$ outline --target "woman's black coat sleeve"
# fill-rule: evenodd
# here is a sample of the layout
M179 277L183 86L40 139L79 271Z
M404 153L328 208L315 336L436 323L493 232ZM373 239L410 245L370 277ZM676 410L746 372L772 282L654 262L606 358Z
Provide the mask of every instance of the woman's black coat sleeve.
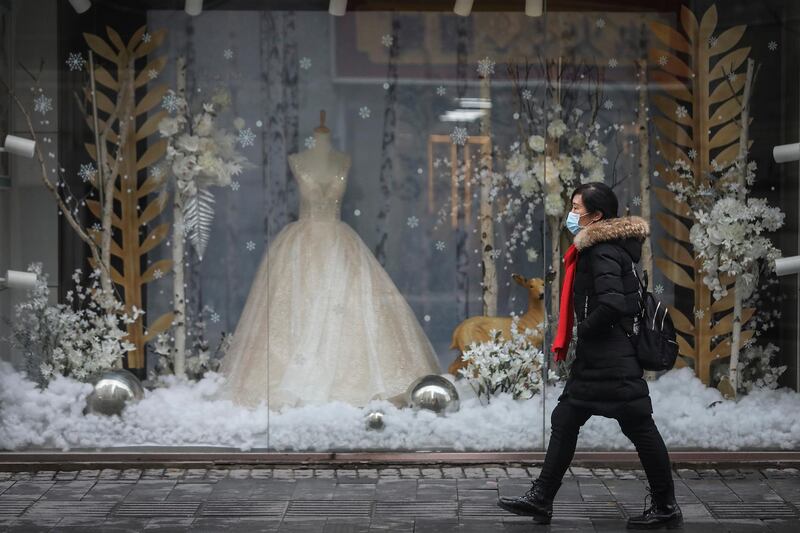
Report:
M607 330L613 324L617 323L624 313L626 308L623 281L623 271L619 251L615 246L603 243L590 247L590 262L596 297L596 304L592 310L578 326L578 337L590 337Z

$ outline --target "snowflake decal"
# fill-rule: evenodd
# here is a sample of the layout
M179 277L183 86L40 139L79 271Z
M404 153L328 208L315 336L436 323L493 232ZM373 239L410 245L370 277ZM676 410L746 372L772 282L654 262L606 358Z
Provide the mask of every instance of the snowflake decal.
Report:
M53 109L52 98L48 97L44 94L39 94L34 100L34 110L44 115Z
M255 243L251 240L249 241L247 241L246 246L245 244L247 250L251 252L255 250Z
M163 174L163 170L160 166L156 165L153 166L149 168L149 175L152 177L157 178L161 177Z
M603 107L607 110L612 110L614 106L614 104L612 100L610 99L606 99L603 104Z
M232 181L230 185L230 188L234 191L238 191L240 188L240 183L237 181Z
M312 136L305 138L304 144L307 149L315 148L316 142L313 136Z
M151 41L152 37L150 33L147 32L142 35L142 42L147 43L148 43Z
M239 131L237 142L243 147L253 146L255 139L255 135L250 128L244 128Z
M148 70L148 76L150 80L153 80L158 77L158 72L156 69L152 68Z
M500 250L496 249L490 252L490 257L494 260L495 260L499 259L502 254L502 253Z
M735 72L730 72L727 77L728 81L732 83L735 81L737 76Z
M309 57L304 57L299 60L299 67L304 70L309 70L312 66L312 61Z
M407 219L407 224L409 228L415 228L419 226L419 220L416 216L412 216Z
M495 62L487 56L483 59L478 62L477 72L478 72L480 76L485 78L493 74L494 74Z
M638 196L634 196L632 200L633 205L638 207L639 206L641 205L642 201L641 197L637 195Z
M773 40L768 43L768 49L771 51L776 51L778 47L778 42Z
M461 145L461 146L465 145L468 137L467 131L465 127L456 126L453 131L450 135L451 140L453 144Z
M676 107L676 111L675 112L677 117L680 118L686 118L688 115L688 111L686 107L680 105Z
M668 62L668 59L666 55L660 55L658 59L658 64L663 67L664 66L666 66Z
M435 247L437 251L444 251L446 247L446 245L444 241L439 240L439 241L436 242Z
M704 317L704 313L705 314L703 309L695 309L694 314L695 317L699 319L701 319Z
M532 263L536 262L538 258L538 251L532 248L530 248L526 250L526 253L528 261Z
M230 60L234 57L234 53L232 49L228 48L223 51L223 56L226 60Z
M394 41L392 35L386 34L381 37L381 42L384 47L389 48L391 47Z
M163 273L160 269L156 269L153 274L154 279L160 279L163 277Z
M179 99L177 95L173 93L169 93L162 98L162 107L166 110L171 113L177 111L179 104Z
M690 159L694 160L697 156L697 151L693 148L689 150L688 154L687 154Z
M82 56L80 53L70 53L66 62L67 65L70 71L79 71L83 69L86 64L86 60Z
M436 94L439 96L443 96L446 95L446 89L444 86L440 85L441 86L438 86L436 90Z
M601 29L605 27L606 23L606 21L602 18L598 18L595 23L596 27Z
M366 106L361 106L358 113L362 119L366 119L370 118L371 114L371 110Z
M611 58L608 63L609 67L612 68L616 68L618 65L618 60L615 58Z
M663 294L664 290L664 289L663 285L659 284L656 284L654 288L654 293L659 295Z
M716 36L712 36L708 38L708 44L710 48L712 48L716 46L718 39Z
M217 323L220 321L220 317L218 313L215 312L211 314L210 319L213 323Z
M532 93L532 91L528 89L524 89L522 93L522 96L524 100L531 100L533 96Z
M84 182L88 182L93 179L96 174L97 170L92 163L87 163L85 164L81 164L79 170L78 175L82 180Z

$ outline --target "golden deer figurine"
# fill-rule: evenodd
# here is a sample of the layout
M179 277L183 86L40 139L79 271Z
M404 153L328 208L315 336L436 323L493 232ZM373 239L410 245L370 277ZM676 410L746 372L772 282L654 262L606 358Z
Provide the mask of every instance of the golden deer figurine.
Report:
M499 317L477 316L468 318L456 327L453 333L451 349L457 349L461 352L448 369L449 373L459 377L458 371L466 365L461 356L468 348L470 344L491 341L490 331L495 330L500 331L504 339L511 340L511 331L512 317ZM542 333L540 327L545 318L544 299L544 280L540 278L527 279L521 275L513 274L511 279L528 290L528 307L525 313L519 318L518 331L524 333L528 328L535 332L528 337L534 345L540 347L543 341Z

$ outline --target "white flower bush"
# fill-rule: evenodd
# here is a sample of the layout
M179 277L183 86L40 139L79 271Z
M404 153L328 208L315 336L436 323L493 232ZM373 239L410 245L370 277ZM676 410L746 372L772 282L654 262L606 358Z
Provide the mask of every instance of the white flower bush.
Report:
M503 338L501 332L494 330L490 331L491 340L483 343L472 343L462 357L467 364L459 371L479 397L490 402L491 398L500 394L510 394L513 399L529 399L542 390L542 369L544 358L543 352L532 344L529 337L533 334L533 330L527 329L524 333L520 333L517 328L518 319L514 319L511 328L511 339L507 340ZM549 369L547 381L555 381L557 377L556 373Z
M36 263L29 266L28 271L37 274L36 286L30 291L28 299L15 306L15 319L9 322L12 331L11 344L22 352L26 361L26 374L43 388L57 375L68 376L80 381L88 381L98 373L111 367L120 362L127 352L134 350L135 346L126 340L127 333L120 328L120 324L131 324L145 312L134 307L129 314L113 293L102 292L99 283L99 271L93 271L87 288L81 285L81 272L77 269L73 276L76 288L66 293L66 304L51 305L47 277L42 271L42 264Z
M675 193L678 201L687 203L695 221L690 231L690 240L697 254L701 258L705 284L713 291L715 300L727 295L727 289L720 279L723 274L740 278L747 289L746 297L755 289L759 263L764 262L771 266L781 254L765 234L776 231L783 225L785 216L779 208L769 206L763 198L747 198L748 188L755 180L756 162L747 163L744 186L737 181L737 176L742 173L743 163L738 161L725 170L719 169L707 186L695 186L689 162L678 160L673 167L680 181L671 183L667 186Z
M168 96L173 103L176 115L167 117L158 122L161 136L168 139L166 160L176 179L176 186L185 200L184 208L187 234L198 255L202 257L210 230L209 226L213 212L213 196L206 190L212 186L230 186L233 178L241 173L247 159L236 150L237 137L232 133L215 126L216 109L230 103L230 98L222 91L216 94L210 102L203 104L199 113L192 115L186 99L170 91Z

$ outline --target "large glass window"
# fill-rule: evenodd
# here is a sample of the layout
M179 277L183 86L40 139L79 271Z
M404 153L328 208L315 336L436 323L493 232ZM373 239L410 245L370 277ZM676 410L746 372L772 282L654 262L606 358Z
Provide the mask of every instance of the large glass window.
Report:
M0 333L0 449L207 445L249 451L541 451L549 435L549 418L577 361L574 335L563 360L554 361L551 344L566 334L563 287L572 235L565 226L576 186L603 181L619 198L618 216L650 226L636 271L647 272L653 296L668 307L680 352L674 370L645 373L656 420L670 449L796 448L799 437L784 421L799 406L797 276L775 274L775 259L798 253L796 161L776 163L772 147L798 141L796 5L791 1L745 2L583 2L580 9L554 2L505 3L476 1L467 17L454 13L452 2L408 3L386 12L358 2L343 16L332 16L318 1L276 6L226 0L191 15L178 4L97 1L83 14L69 3L1 1L0 129L7 150L0 155ZM578 446L585 449L633 449L613 419L594 416L584 427ZM571 304L580 320L588 300Z

